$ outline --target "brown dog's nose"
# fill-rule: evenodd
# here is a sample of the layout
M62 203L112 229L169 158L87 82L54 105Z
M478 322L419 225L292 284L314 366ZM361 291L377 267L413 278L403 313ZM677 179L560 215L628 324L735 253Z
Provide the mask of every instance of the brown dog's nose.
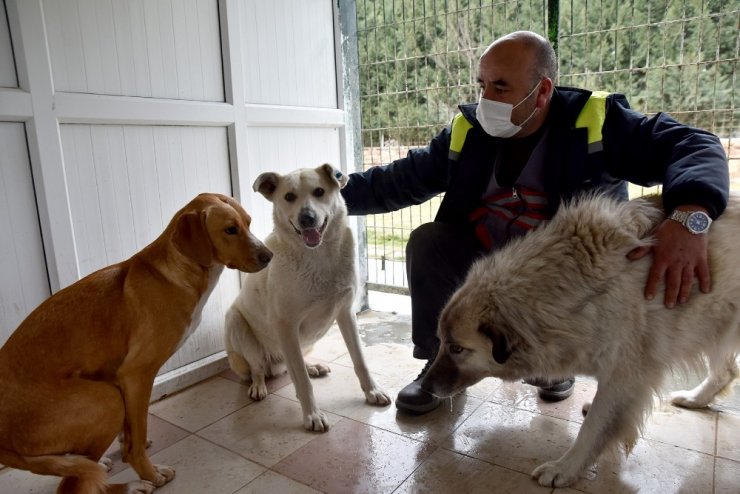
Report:
M261 264L265 266L270 262L273 256L273 254L269 249L265 248L258 254L258 259Z

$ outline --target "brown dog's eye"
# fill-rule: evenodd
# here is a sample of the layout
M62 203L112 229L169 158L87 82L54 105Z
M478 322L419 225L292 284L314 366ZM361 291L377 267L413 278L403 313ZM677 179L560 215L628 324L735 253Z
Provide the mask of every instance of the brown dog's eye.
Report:
M321 197L323 196L325 192L323 188L317 188L313 191L313 195L316 197Z
M463 348L460 346L455 344L451 344L449 347L449 350L451 354L459 354L463 352Z
M284 197L287 202L294 202L297 198L296 194L289 192L290 193L286 193Z
M228 227L224 230L227 235L234 235L238 234L238 228L235 226L232 226Z

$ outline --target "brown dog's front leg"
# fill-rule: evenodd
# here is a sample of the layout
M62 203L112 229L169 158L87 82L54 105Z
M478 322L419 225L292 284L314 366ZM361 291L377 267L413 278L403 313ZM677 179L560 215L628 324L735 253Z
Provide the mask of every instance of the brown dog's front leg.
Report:
M125 458L141 479L146 480L159 487L173 479L176 473L171 467L152 464L146 452L147 442L147 427L148 405L155 375L128 375L120 381L125 407L125 413L123 435L123 441L121 445L122 458Z

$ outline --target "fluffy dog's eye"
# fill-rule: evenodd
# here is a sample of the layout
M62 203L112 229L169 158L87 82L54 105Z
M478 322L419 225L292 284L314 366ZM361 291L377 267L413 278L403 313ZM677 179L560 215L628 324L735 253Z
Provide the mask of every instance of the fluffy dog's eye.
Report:
M234 235L238 234L238 228L235 226L229 226L224 230L227 235Z
M321 197L324 195L325 191L323 188L317 188L313 191L313 195L316 197Z
M284 197L287 202L294 202L297 198L296 194L289 192L290 193L286 193Z
M459 354L463 352L463 348L460 346L455 344L451 344L449 347L449 352L452 354Z

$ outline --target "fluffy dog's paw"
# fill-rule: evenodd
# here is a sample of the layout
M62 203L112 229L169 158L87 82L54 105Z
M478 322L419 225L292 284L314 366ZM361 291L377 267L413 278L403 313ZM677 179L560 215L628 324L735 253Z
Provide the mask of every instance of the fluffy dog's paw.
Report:
M251 399L258 401L263 400L267 396L268 392L266 385L262 384L252 383L249 388L248 392Z
M160 487L165 484L171 481L175 476L175 470L169 466L153 464L156 473L156 477L153 483L156 487Z
M138 481L133 481L126 484L126 494L152 494L156 488L155 485L150 482L142 480L136 480Z
M308 373L310 377L321 377L326 375L332 371L327 365L316 363L318 364L306 364L306 368Z
M532 477L537 480L540 485L550 487L565 487L577 480L580 472L571 472L567 465L559 461L551 461L543 464L537 467L532 473Z
M375 388L365 392L366 400L368 404L379 406L385 406L389 405L392 401L391 399L383 390Z
M710 404L703 400L699 400L693 390L683 390L670 393L671 403L675 406L692 409L704 408Z
M304 426L307 430L317 432L326 432L329 428L329 424L327 419L323 412L317 409L317 411L304 415Z

